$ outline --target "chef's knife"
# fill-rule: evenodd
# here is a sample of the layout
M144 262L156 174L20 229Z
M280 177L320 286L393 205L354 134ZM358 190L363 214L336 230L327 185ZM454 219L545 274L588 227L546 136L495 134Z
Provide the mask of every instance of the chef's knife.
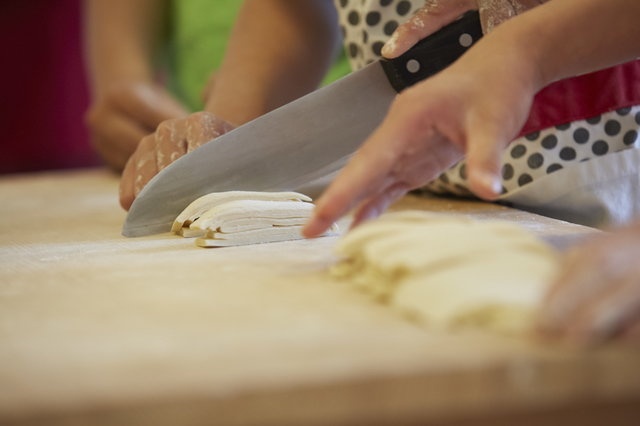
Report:
M174 162L154 177L143 189L134 202L126 218L122 234L129 237L150 235L169 231L174 220L192 201L208 193L234 190L267 191L293 190L336 172L344 166L350 157L381 122L396 94L405 88L437 73L451 64L483 36L478 11L471 11L448 26L422 40L406 53L395 59L377 61L329 85L254 120L226 134L211 141Z

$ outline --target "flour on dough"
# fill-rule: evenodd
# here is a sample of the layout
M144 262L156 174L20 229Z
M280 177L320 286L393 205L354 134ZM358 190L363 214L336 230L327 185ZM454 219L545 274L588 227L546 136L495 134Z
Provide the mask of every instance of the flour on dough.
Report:
M193 202L174 222L174 232L187 237L200 237L195 240L196 245L203 247L221 247L303 239L301 232L303 226L311 216L314 206L308 197L294 192L270 193L235 191L228 193L211 194ZM338 231L335 223L325 235Z
M416 320L438 327L477 326L505 332L521 332L531 327L534 314L558 266L557 253L546 244L516 225L500 222L478 222L465 218L412 211L385 215L379 219L362 225L343 237L336 246L336 252L344 258L331 270L334 276L348 280L383 301L389 303Z

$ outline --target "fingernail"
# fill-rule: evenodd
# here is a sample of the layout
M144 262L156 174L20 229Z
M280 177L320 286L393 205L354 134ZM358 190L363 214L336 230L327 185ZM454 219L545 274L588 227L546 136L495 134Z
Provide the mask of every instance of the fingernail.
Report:
M497 196L501 194L502 190L502 186L501 179L497 176L488 172L484 171L479 171L475 173L475 179L478 184L485 189L490 192Z

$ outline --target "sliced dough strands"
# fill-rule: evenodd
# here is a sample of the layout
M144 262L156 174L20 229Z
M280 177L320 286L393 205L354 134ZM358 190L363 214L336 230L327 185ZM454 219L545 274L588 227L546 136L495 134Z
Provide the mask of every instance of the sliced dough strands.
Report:
M197 230L209 230L216 231L227 222L242 219L282 219L309 218L315 206L310 203L293 203L284 201L270 201L240 200L226 203L215 207L200 216L190 227Z
M240 200L284 201L289 201L298 202L305 201L310 202L311 198L307 197L306 195L294 192L263 192L241 191L230 191L228 192L214 193L203 196L192 202L175 220L172 227L172 232L176 233L180 233L183 226L188 226L197 219L204 213L212 208L228 202Z
M197 238L194 243L201 247L216 247L233 246L295 240L303 239L301 232L303 226L287 226L285 227L273 227L226 234L213 231L208 231L205 238Z
M196 244L203 247L231 246L302 239L301 229L311 216L315 206L308 202L310 198L296 192L270 193L233 191L235 192L212 194L201 198L189 206L174 222L173 230L185 236L198 237ZM338 226L334 223L325 235L338 231Z
M293 218L288 218L284 219L278 218L242 218L229 220L225 222L218 228L218 232L226 234L235 233L259 229L263 229L267 227L282 227L301 226L305 224L308 219L304 217L299 218L295 217Z
M289 201L274 201L236 200L217 206L204 213L189 227L194 230L206 231L205 237L196 239L196 245L203 247L211 247L232 246L292 240L303 239L301 232L304 224L310 217L315 206L309 202L293 203ZM328 234L337 231L337 225L334 224Z
M203 247L216 247L233 246L265 243L296 240L304 239L301 233L303 226L301 225L293 226L273 226L260 229L252 229L247 231L226 233L211 231L207 231L206 236L195 240L196 245ZM338 230L338 226L334 223L331 228L323 235L328 235Z

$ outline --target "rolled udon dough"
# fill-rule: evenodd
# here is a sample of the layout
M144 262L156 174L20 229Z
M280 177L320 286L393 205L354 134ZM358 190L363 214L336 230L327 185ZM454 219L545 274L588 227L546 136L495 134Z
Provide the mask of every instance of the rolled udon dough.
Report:
M460 326L476 326L509 333L523 332L531 327L535 313L548 286L558 267L558 256L554 249L516 225L500 222L479 222L464 218L416 211L387 214L379 219L364 224L345 235L338 243L335 250L344 259L331 269L334 276L348 280L383 301L390 304L417 321L441 328Z
M266 193L235 191L230 193L209 194L203 201L196 200L174 221L174 231L186 237L191 236L202 237L195 240L196 245L203 247L222 247L302 239L301 231L303 226L310 217L315 206L305 200L311 200L302 194L292 192L280 193ZM325 235L337 231L335 223Z

